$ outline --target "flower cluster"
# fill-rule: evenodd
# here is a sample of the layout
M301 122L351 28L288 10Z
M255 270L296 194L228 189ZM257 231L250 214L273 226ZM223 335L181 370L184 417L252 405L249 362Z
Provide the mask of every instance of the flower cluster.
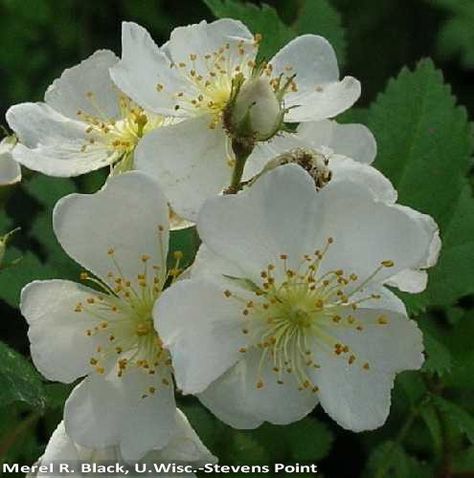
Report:
M300 420L319 404L341 426L355 432L381 427L389 414L391 389L397 372L419 369L424 361L422 335L392 288L415 294L426 288L428 267L435 265L440 247L438 228L431 217L397 203L397 194L390 181L372 166L377 147L372 133L361 124L338 124L333 118L353 105L360 95L360 83L350 76L341 80L333 47L322 37L306 34L291 41L268 62L257 59L261 35L253 35L241 22L225 19L176 28L167 43L158 47L145 29L133 23L123 23L121 59L103 49L65 72L47 89L43 103L23 103L11 107L6 118L15 135L3 141L0 153L0 182L7 185L20 179L20 165L51 176L77 176L108 166L111 172L104 186L94 194L73 194L59 200L53 211L54 233L65 252L83 268L79 283L63 280L33 281L22 290L21 310L28 323L33 362L46 379L77 384L65 404L64 417L40 462L109 460L202 463L214 460L176 406L175 393L193 394L219 419L235 428L252 429L265 422L283 425ZM172 228L195 227L202 242L192 265L184 271L182 251L169 252Z

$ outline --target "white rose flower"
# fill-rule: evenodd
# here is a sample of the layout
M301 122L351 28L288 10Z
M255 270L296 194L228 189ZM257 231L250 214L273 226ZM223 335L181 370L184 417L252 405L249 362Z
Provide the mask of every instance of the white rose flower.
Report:
M433 244L438 242L436 224L427 216L390 202L395 196L390 183L369 166L352 161L353 174L337 176L318 192L311 177L297 165L284 165L266 173L251 187L238 194L212 198L205 203L198 218L198 230L203 242L190 279L179 282L166 291L154 309L155 323L172 357L177 385L185 393L197 394L202 402L223 421L237 428L255 428L265 421L277 424L287 424L303 418L320 402L325 411L344 428L359 431L377 428L383 424L389 412L391 390L396 373L420 368L423 362L422 335L415 322L408 319L404 304L384 285L400 273L425 267L429 257L434 262ZM376 187L366 188L367 181L377 183Z
M112 51L99 50L78 65L65 70L61 76L52 83L46 92L44 103L24 103L12 106L7 112L6 117L9 124L18 137L19 143L13 153L14 159L28 168L53 176L69 177L79 175L110 165L114 165L121 170L131 169L135 147L143 136L164 123L164 118L151 113L138 106L115 86L110 77L109 68L116 64L118 59Z
M37 368L47 379L68 383L86 377L73 391L65 406L65 424L67 432L75 442L90 449L118 445L125 460L139 459L150 448L161 448L168 443L175 427L175 404L170 357L153 325L152 309L164 286L178 274L180 254L176 253L177 265L167 271L167 258L169 229L167 202L155 181L141 172L129 172L109 179L103 189L93 195L73 194L61 199L53 211L53 227L59 242L67 254L95 276L84 273L80 277L90 282L93 288L63 280L33 281L22 290L20 309L28 322L32 358Z
M161 48L156 45L146 30L133 23L124 23L122 37L122 60L110 69L112 78L123 91L144 108L155 113L182 119L178 124L155 130L140 143L136 153L136 166L158 178L177 213L193 221L205 198L218 194L230 184L235 162L231 146L234 130L248 114L249 129L259 139L264 139L275 133L282 122L297 123L324 119L335 116L350 107L360 96L360 83L350 76L340 80L335 52L325 38L314 35L303 35L293 40L278 52L268 64L259 65L256 61L259 42L240 21L224 19L210 23L204 22L174 29L168 42Z
M21 169L19 164L13 159L12 152L16 143L16 139L13 135L5 138L0 142L0 186L10 185L19 182L21 179Z
M38 477L49 478L61 476L70 476L77 478L91 475L91 473L81 472L81 466L85 464L107 465L118 464L126 467L126 463L118 447L112 447L95 449L82 447L75 442L68 435L62 421L52 435L43 456L38 460L37 466L51 466L55 469L53 473L32 473L27 476L34 478ZM176 428L168 444L164 448L150 450L137 464L148 467L147 476L165 478L175 476L177 474L162 472L156 472L155 467L177 464L198 467L208 463L215 463L216 459L203 444L183 413L177 409L176 414ZM74 472L59 472L59 464L68 465ZM141 476L143 473L134 473L133 466L127 476L134 477ZM179 474L179 476L194 477L195 473ZM117 476L117 474L97 473L101 476Z

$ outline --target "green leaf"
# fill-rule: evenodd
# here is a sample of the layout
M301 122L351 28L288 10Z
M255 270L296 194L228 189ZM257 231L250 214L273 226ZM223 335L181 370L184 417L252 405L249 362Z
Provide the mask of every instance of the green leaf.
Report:
M378 141L378 157L375 166L391 179L398 191L401 203L433 216L439 225L444 242L439 267L430 274L428 290L416 296L403 295L412 312L417 312L429 305L448 305L461 296L474 290L474 268L467 267L469 261L465 259L461 265L460 254L473 251L471 230L474 226L474 217L467 217L472 205L466 189L462 194L471 151L471 132L465 109L456 106L450 87L443 83L443 77L430 60L425 60L419 63L415 71L403 70L397 78L390 81L386 90L370 108L368 122Z
M200 240L195 227L190 227L184 229L174 230L170 231L170 235L168 257L168 267L171 268L175 266L176 262L175 253L179 252L183 254L180 260L180 269L184 269L190 266L193 262L198 248L200 244Z
M323 36L332 44L336 52L340 66L345 63L346 55L346 46L345 32L342 26L341 16L328 0L305 0L292 27L298 35L311 33Z
M65 402L70 394L74 386L60 383L47 383L44 387L45 395L48 409L55 410L62 410Z
M33 196L40 204L49 209L52 209L58 200L62 197L71 193L76 192L76 188L72 180L68 178L56 178L38 174L36 175L24 185L29 194Z
M468 477L467 473L473 474L474 470L474 446L470 446L467 450L463 450L455 455L452 460L452 470L451 470L453 474L459 474L461 477L464 472Z
M415 406L417 405L426 393L426 386L424 381L422 377L418 372L412 371L405 371L405 372L398 374L396 378L396 391L399 387L403 391L406 398L407 398L410 405Z
M420 414L430 433L433 443L433 448L436 456L440 456L442 451L442 430L441 425L438 414L435 407L431 404L420 408Z
M449 0L428 0L433 4L441 7L448 12L448 18L439 30L438 35L437 48L438 52L443 59L460 59L461 65L468 69L474 68L474 31L473 27L474 21L474 5L471 1Z
M449 349L434 336L427 327L422 327L424 338L425 349L427 358L423 366L424 371L442 376L450 372L452 365L452 358Z
M34 219L30 233L42 246L42 250L46 255L46 261L48 268L55 272L55 277L60 277L64 279L76 280L80 275L81 267L66 254L57 240L53 230L52 223L51 210L47 210L39 213Z
M438 264L430 276L429 288L424 294L432 305L451 305L459 298L474 292L474 255L474 202L470 186L466 183L451 211L451 217L449 221L445 221L444 230L441 224L443 244L442 252Z
M454 328L447 333L443 329L443 338L453 358L453 366L450 374L442 378L446 387L472 391L474 390L474 375L472 372L474 369L474 349L472 346L472 338L474 335L474 315L473 311L465 311L463 319L458 322Z
M251 432L244 432L236 430L232 432L230 445L231 449L230 457L232 462L236 464L247 464L251 465L268 463L270 459L264 443L261 443L255 438Z
M414 458L408 455L400 444L392 441L387 441L381 443L373 450L368 459L364 476L368 478L433 478L433 472L427 465L423 464Z
M204 0L206 4L217 18L233 18L241 21L254 33L260 33L264 37L259 50L259 56L264 59L268 60L282 47L290 40L294 37L293 32L283 22L273 8L265 4L260 7L250 3L242 3L235 0Z
M453 306L455 307L451 307L446 311L447 317L447 319L450 324L454 326L458 324L463 318L465 314L465 310L460 307L457 307Z
M54 269L43 263L32 253L28 251L24 255L16 248L12 247L7 249L5 263L8 264L15 260L22 259L9 267L2 270L0 274L0 298L13 307L18 307L21 289L27 284L33 280L50 279L54 278L56 274Z
M53 210L58 200L67 195L76 192L76 187L72 180L67 178L55 178L42 175L37 175L25 184L25 189L42 205L43 209L34 218L30 233L42 246L42 251L46 256L46 263L51 272L54 276L73 280L77 278L80 272L80 267L71 259L67 255L58 243L53 230L52 221L52 216Z
M11 219L9 218L4 210L0 210L0 236L2 236L8 232L12 229L12 226Z
M283 434L287 442L292 459L296 461L311 462L315 462L321 460L329 454L334 439L333 435L326 425L311 417L307 417L299 422L287 425L283 431Z
M456 428L467 436L471 443L474 443L474 417L468 412L453 402L436 395L433 399L435 404L446 416Z
M23 356L12 349L4 343L0 342L0 408L6 407L16 402L23 402L33 407L43 408L46 400L44 388L40 377L34 368Z

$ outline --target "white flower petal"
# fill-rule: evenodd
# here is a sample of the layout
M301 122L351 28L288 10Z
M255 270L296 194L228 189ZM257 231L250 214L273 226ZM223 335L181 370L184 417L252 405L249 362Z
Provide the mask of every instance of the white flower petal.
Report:
M365 298L371 295L376 295L380 297L376 300L364 301L363 309L382 309L406 316L408 315L404 302L395 294L385 286L378 284L370 284L352 296L352 300L356 301Z
M74 442L66 432L63 420L53 433L46 448L44 455L37 461L39 465L54 465L54 474L32 474L27 476L32 477L40 476L46 478L53 478L53 476L70 476L77 478L88 475L78 471L82 463L87 463L99 465L109 465L113 463L124 464L123 458L117 446L102 448L85 448ZM208 463L216 463L216 459L203 444L183 413L176 408L175 417L176 421L172 436L167 445L161 449L151 449L138 463L148 464L152 470L155 464L170 463L190 464L196 466L202 466ZM59 473L59 464L67 464L76 471ZM151 477L166 476L162 474L151 473ZM128 476L139 477L138 473L132 473ZM195 474L186 474L181 476L195 476Z
M354 365L368 362L371 369L383 372L400 372L406 370L418 370L424 362L423 349L423 336L415 321L408 319L406 315L382 308L380 303L378 308L366 308L362 305L355 311L346 314L353 316L364 328L360 331L353 327L339 326L327 327L327 332L344 344L348 345L350 349L357 357ZM333 353L333 358L337 360L337 356ZM374 304L378 303L377 299Z
M263 419L255 415L253 409L249 407L247 400L248 396L246 384L243 371L245 367L245 362L241 361L214 382L202 393L197 396L200 400L217 418L232 427L238 429L255 429L263 423Z
M210 116L204 116L183 121L177 124L158 129L148 134L139 144L135 153L135 164L136 168L150 174L158 180L171 204L172 208L181 217L194 221L203 202L209 197L215 196L230 184L232 169L228 162L226 147L227 139L223 130L219 127L212 129L208 127L212 120Z
M119 115L118 90L110 78L109 69L119 61L114 53L108 50L98 50L79 64L64 71L61 76L50 85L45 94L45 102L58 112L72 119L78 119L77 111L81 111L96 117L111 119Z
M12 155L12 151L15 145L16 141L15 137L5 137L0 143L0 186L13 184L21 180L21 169L19 164L13 159Z
M323 147L328 147L336 154L346 156L362 163L370 164L375 158L377 150L376 142L373 135L367 127L361 124L340 124L332 120L304 122L298 128L295 136L306 143L314 149L319 150Z
M42 103L24 103L12 106L7 112L6 117L9 125L17 135L19 140L12 153L15 160L32 170L39 171L47 175L64 177L80 175L103 167L112 163L117 159L117 153L99 142L83 150L83 146L87 143L86 132L87 124L70 119L58 113L49 106Z
M247 356L198 396L202 403L212 411L219 419L236 428L250 429L255 428L265 421L275 424L285 425L302 419L318 404L318 395L308 390L300 390L293 374L287 374L282 385L277 383L275 374L272 370L273 364L268 360L260 364L260 354L256 351L250 351ZM264 384L260 389L256 385L259 380Z
M233 277L243 277L245 274L243 270L238 267L235 263L229 261L224 258L213 253L205 244L201 244L199 248L193 263L190 269L190 277L200 279L204 278L208 281L214 282L218 285L221 286L225 275Z
M301 254L313 251L318 238L322 211L316 199L316 194L313 179L301 168L293 164L276 168L263 176L250 188L236 195L231 195L209 199L202 208L198 220L198 231L204 243L215 253L231 261L247 273L246 278L256 281L260 279L260 272L284 254L289 255L289 267L293 267L302 260Z
M31 354L36 367L48 379L69 383L86 374L90 371L89 359L93 356L97 345L94 339L86 335L86 331L93 328L100 320L84 311L80 315L73 310L79 302L85 303L88 297L98 295L95 291L69 281L57 280L36 281L29 284L22 290L20 308L29 325L29 330L28 334L31 345Z
M295 80L298 87L298 92L294 93L295 97L299 94L305 94L319 84L325 84L337 81L339 77L339 70L336 55L334 50L330 43L323 37L311 34L306 34L297 37L284 46L270 61L273 76L277 77L282 74L286 77L295 74Z
M177 91L187 91L189 87L181 76L171 67L171 61L157 46L146 29L132 22L122 22L122 58L110 71L111 77L118 87L141 106L156 113L174 116L180 116L182 112L173 110L176 103L174 97ZM162 92L157 90L158 84L163 86Z
M172 385L164 386L158 382L156 386L158 392L145 398L140 397L139 401L131 400L129 412L125 412L122 424L120 446L121 455L125 461L133 461L139 459L152 448L160 449L167 445L175 432L176 424L174 389ZM141 370L123 377L125 387L133 391L142 390L146 393L150 385L155 383L153 377L145 374ZM172 381L170 376L168 381Z
M59 473L59 464L70 464L78 462L80 458L78 451L74 443L66 433L63 420L61 421L51 436L44 453L42 457L38 460L38 464L45 466L52 464L54 471L53 473L35 473L26 476L32 477L51 478L58 476L69 476L73 478L79 478L83 475L77 470L72 471L69 473Z
M396 287L400 290L405 292L414 293L419 293L425 290L428 284L428 275L426 271L420 270L410 270L409 269L401 271L389 279L386 283L391 286Z
M237 362L241 356L239 350L247 344L247 339L242 332L241 313L241 304L234 300L226 298L224 294L225 287L220 287L202 280L182 280L166 290L155 305L154 313L155 325L165 346L171 352L177 385L185 394L202 392L207 386Z
M148 256L147 274L153 275L152 265L158 266L161 270L165 269L168 244L168 208L166 200L155 180L140 172L131 172L109 178L103 189L92 195L80 194L72 194L61 199L57 204L53 213L53 224L56 236L64 249L74 260L106 282L112 282L107 273L110 272L136 283L138 274L143 274L145 267L141 257Z
M426 233L424 221L400 207L378 201L370 189L356 181L345 178L330 183L320 191L321 206L324 210L324 218L318 225L327 237L332 237L334 240L321 266L321 271L342 269L347 273L356 273L361 281L367 279L383 261L394 261L394 267L383 268L376 275L376 282L382 282L402 270L419 267L423 261L433 239Z
M258 143L246 163L244 179L248 180L261 171L268 161L278 156L298 148L311 149L326 155L331 160L330 169L334 170L339 164L335 162L340 158L349 157L361 163L370 163L374 160L376 153L376 142L371 132L365 126L358 124L340 124L330 120L312 121L305 123L301 123L295 133L282 132L267 142Z
M101 448L119 444L122 457L126 461L138 460L153 448L162 448L168 444L175 430L176 424L174 395L172 387L156 383L158 378L147 374L140 370L130 370L119 379L114 373L105 379L101 376L93 375L82 381L72 392L65 405L65 424L68 435L77 443L88 448ZM152 385L158 390L153 394L147 394L146 398L142 397Z
M383 261L394 261L394 266L383 268L376 274L376 280L382 282L402 270L420 267L424 262L433 239L426 231L426 223L416 215L410 215L402 208L381 202L367 186L346 178L331 182L317 193L313 181L303 169L295 165L285 165L277 168L265 174L249 189L235 196L227 196L210 199L202 208L198 221L198 230L205 244L215 253L233 262L247 273L246 277L258 282L260 272L277 260L281 254L287 254L290 268L297 268L304 254L311 254L314 250L323 248L329 237L334 240L322 262L320 272L342 269L348 274L356 273L361 281L369 277ZM359 170L368 166L358 165ZM387 192L393 191L387 184ZM381 187L379 194L385 193Z
M285 107L292 107L285 117L286 121L294 122L319 120L335 116L350 107L360 97L360 83L352 77L347 77L339 82L339 71L335 53L331 45L325 38L315 35L308 34L297 37L280 50L270 62L273 68L272 75L277 78L282 73L286 78L296 73L295 80L298 89L295 93L290 90L285 96Z
M376 169L366 164L355 161L353 159L339 155L332 155L329 160L329 168L332 173L331 183L333 184L339 181L349 180L357 184L371 192L374 199L389 204L393 204L397 199L397 191L386 177Z
M151 451L144 459L155 463L160 462L168 462L193 464L196 466L201 466L208 463L216 463L217 460L204 445L190 424L188 420L182 411L178 409L176 411L176 429L175 433L166 447L161 450Z
M387 284L398 288L403 291L414 293L422 292L426 288L428 280L427 272L419 269L425 269L434 266L437 262L441 247L441 241L439 233L439 229L433 218L408 207L397 205L397 207L422 225L425 234L426 240L429 244L425 255L416 266L415 268L401 271L389 279Z
M390 394L395 373L404 370L415 370L420 368L423 362L423 353L422 334L414 322L402 315L384 310L370 309L359 309L352 314L363 324L363 331L358 331L353 327L328 327L326 331L342 344L347 345L350 350L347 354L354 354L356 360L350 365L345 354L338 355L331 349L317 345L312 348L316 363L321 367L313 371L313 380L319 388L320 403L328 414L343 427L355 431L361 431L375 429L384 423L388 415L390 404ZM384 326L379 324L378 320L382 314L387 322Z
M222 48L227 50L225 69L233 74L235 67L242 64L255 59L256 53L253 35L242 22L231 19L221 19L210 23L203 21L197 24L175 28L170 35L170 39L166 46L166 52L175 64L183 63L187 64L199 74L206 76L209 71L209 66L214 60L206 60L205 56L215 54ZM195 60L190 60L190 55L196 55ZM244 55L238 52L243 49Z
M287 153L292 150L298 148L307 148L308 144L300 139L297 134L285 132L282 132L265 142L259 142L247 160L245 167L243 179L248 180L260 172L269 161L282 154Z
M301 96L300 98L292 100L294 107L285 116L285 120L289 122L295 122L316 121L334 117L350 108L356 102L360 96L361 90L361 86L358 80L350 76L346 76L340 82L335 82L320 86L319 89Z
M390 395L394 380L395 374L375 371L368 373L364 370L352 368L344 361L318 355L317 359L321 369L319 375L315 375L314 380L319 388L318 395L322 406L326 413L343 428L356 432L376 429L384 424L389 414L391 399Z

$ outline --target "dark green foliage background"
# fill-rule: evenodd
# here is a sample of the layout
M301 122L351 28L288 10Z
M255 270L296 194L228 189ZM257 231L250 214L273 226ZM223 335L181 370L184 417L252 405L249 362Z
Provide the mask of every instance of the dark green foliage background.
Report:
M449 478L474 477L474 207L472 196L472 120L474 111L474 0L268 0L269 6L249 5L236 0L132 0L0 0L0 108L3 114L11 103L41 100L45 88L66 67L71 66L101 47L120 52L120 21L134 20L148 28L159 43L164 42L172 29L178 25L225 16L242 19L253 31L263 33L262 57L267 58L296 34L317 33L326 36L336 48L343 72L360 78L364 91L356 109L344 114L340 121L357 121L367 124L378 138L379 154L376 164L397 186L401 202L433 215L440 225L444 246L438 266L431 272L428 291L416 296L403 296L425 335L427 359L422 372L400 374L394 389L391 414L387 424L376 432L355 434L340 429L318 409L301 422L284 427L266 425L252 432L233 430L219 422L191 397L179 397L179 402L207 446L225 463L268 464L278 462L318 463L320 476L328 478ZM32 463L41 455L48 438L58 422L70 387L44 382L30 363L25 323L17 310L20 287L34 279L56 277L78 279L79 268L63 254L52 233L51 212L57 199L73 191L94 192L106 178L102 172L71 180L49 178L28 172L20 185L0 190L0 234L20 225L7 253L6 264L22 257L19 263L0 272L0 462ZM180 233L173 235L173 249L184 249L191 260L196 242L195 233Z

